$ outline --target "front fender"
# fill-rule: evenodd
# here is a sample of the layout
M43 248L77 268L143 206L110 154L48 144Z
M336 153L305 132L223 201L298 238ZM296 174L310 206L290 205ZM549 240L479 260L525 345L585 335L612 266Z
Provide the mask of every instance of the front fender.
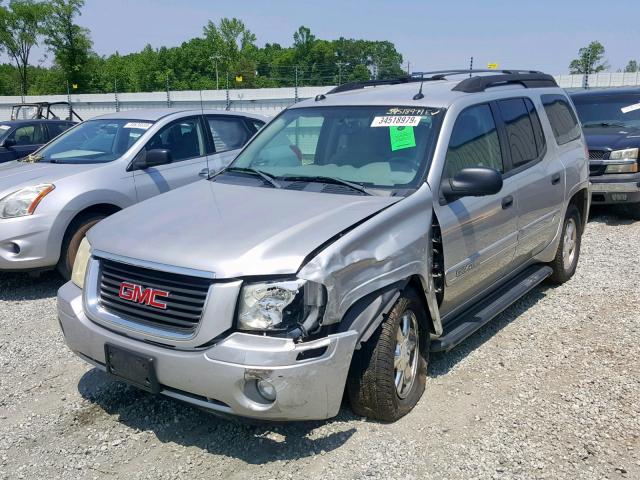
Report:
M334 324L341 321L349 309L366 296L399 282L404 282L417 275L421 280L429 307L436 334L442 333L431 274L432 265L431 230L433 212L432 207L432 193L426 182L418 191L386 209L352 230L323 250L298 271L298 277L323 284L327 290L327 303L322 325Z

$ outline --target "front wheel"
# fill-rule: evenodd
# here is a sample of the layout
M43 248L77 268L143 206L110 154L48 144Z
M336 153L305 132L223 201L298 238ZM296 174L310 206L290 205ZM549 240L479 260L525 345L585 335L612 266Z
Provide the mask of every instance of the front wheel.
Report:
M575 274L580 253L582 230L582 226L580 212L574 205L570 205L567 211L563 225L560 241L556 255L551 265L553 272L549 279L552 283L561 284L569 280Z
M57 267L58 272L66 281L71 278L73 267L77 252L81 242L90 228L107 216L100 214L87 214L76 218L69 227L64 237L59 261Z
M430 341L430 335L423 305L415 291L410 289L402 294L376 332L354 355L347 384L347 391L352 409L356 414L383 421L396 421L411 411L417 403L425 389Z

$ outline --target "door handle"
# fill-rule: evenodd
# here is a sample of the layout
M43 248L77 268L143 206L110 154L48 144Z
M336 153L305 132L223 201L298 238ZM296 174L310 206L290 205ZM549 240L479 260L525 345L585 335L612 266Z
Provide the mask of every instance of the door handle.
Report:
M559 173L554 175L553 174L551 181L552 185L556 185L560 183L561 179L561 174Z
M510 195L503 198L501 203L502 205L502 209L506 209L510 208L513 205L514 201L513 196Z
M205 178L209 177L210 173L210 171L208 168L204 168L199 172L199 176L203 178Z

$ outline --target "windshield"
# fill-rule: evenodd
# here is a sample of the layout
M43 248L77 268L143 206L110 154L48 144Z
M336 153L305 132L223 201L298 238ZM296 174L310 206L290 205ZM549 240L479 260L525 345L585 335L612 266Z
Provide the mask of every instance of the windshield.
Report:
M2 124L0 124L0 142L3 141L6 136L7 136L11 129L11 126Z
M576 96L572 98L583 126L585 127L602 126L618 126L636 128L640 128L640 94L632 94L628 95Z
M56 163L76 163L80 164L95 163L104 163L112 161L120 157L135 144L142 135L153 123L146 121L127 120L100 119L87 121L67 131L31 156L25 160Z
M428 157L435 142L444 112L438 108L381 106L377 107L318 107L287 110L267 125L237 158L231 166L231 170L249 169L258 170L277 180L302 177L319 180L335 179L374 188L393 189L415 187L424 175L428 166Z

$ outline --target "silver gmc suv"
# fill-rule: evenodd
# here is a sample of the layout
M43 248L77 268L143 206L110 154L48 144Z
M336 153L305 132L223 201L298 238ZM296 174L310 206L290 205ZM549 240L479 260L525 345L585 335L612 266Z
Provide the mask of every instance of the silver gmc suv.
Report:
M260 115L211 110L193 110L157 109L120 112L97 117L75 126L35 152L19 160L0 164L0 271L58 269L64 277L69 278L78 247L88 229L107 216L142 200L198 180L227 166L247 141L268 119Z
M551 117L545 108L550 96L572 105L551 76L531 71L429 72L397 80L348 84L287 109L261 130L223 173L140 204L99 223L80 246L71 281L59 289L59 321L68 346L90 364L144 390L169 396L214 412L268 420L324 419L337 415L345 388L355 413L389 422L402 417L414 407L425 389L429 352L451 349L545 279L559 284L573 277L590 200L585 141L572 115ZM566 130L579 132L567 142Z

